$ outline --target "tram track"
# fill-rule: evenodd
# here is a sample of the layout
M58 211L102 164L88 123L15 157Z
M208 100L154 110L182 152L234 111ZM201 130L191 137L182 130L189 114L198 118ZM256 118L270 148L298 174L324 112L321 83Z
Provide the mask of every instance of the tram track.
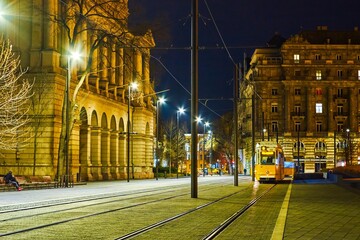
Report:
M150 225L145 227L129 233L118 238L115 240L123 240L130 239L141 236L141 235L157 228L161 227L178 219L194 212L212 205L216 203L220 202L242 192L244 189L233 193L222 197L215 200L191 209L176 215ZM209 240L213 239L224 231L230 225L256 203L265 195L274 188L277 184L273 184L272 186L267 189L258 196L254 198L239 210L232 215L224 221L217 227L207 234L203 239Z
M90 199L79 199L72 201L67 202L50 204L41 206L27 207L19 209L8 210L0 212L5 214L13 213L21 211L29 211L41 208L50 208L56 206L62 206L79 203L84 203L112 198L116 198L125 197L129 195L132 195L132 197L123 199L112 200L98 203L87 204L86 206L82 206L82 208L108 204L118 202L123 200L129 201L127 200L137 199L142 197L147 198L152 196L156 196L160 194L169 193L171 194L175 192L182 191L187 188L181 187L174 189L174 187L166 187L164 192L164 188L156 190L153 189L134 193L119 194L115 196L108 196L94 197ZM169 200L190 194L187 192L183 193L167 196L169 197L157 198L149 201L145 201L134 204L127 205L122 207L114 208L104 211L97 212L76 217L68 218L50 223L42 224L34 226L7 232L3 233L0 233L0 237L9 236L32 231L45 228L70 222L102 215L133 208ZM62 212L66 212L80 208L76 206L64 209L57 210L40 213L24 215L12 218L4 219L0 220L0 223L5 223L21 219L37 217L43 215L49 215ZM205 191L211 190L214 188L214 184L212 182L211 187L200 190ZM150 192L152 193L139 196L138 194L147 193ZM215 185L221 185L225 183L221 182ZM133 196L135 193L137 196Z

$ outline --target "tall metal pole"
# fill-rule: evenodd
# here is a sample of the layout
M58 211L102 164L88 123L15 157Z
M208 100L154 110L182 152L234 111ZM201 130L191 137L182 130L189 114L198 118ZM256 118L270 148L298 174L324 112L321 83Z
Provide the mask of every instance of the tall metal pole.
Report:
M198 198L198 190L197 167L197 137L198 133L197 128L197 124L195 120L198 115L198 11L199 13L198 4L198 0L192 0L192 17L191 46L191 122L191 182L191 198Z
M176 128L177 132L176 141L176 157L177 173L177 177L178 179L179 158L179 146L178 148L179 142L179 111L177 111L176 114L176 118L177 124Z
M252 181L255 181L255 123L256 119L255 112L255 91L252 96L252 164L251 162L252 168Z
M156 160L155 165L156 163L156 180L158 180L158 167L159 163L158 158L159 158L158 153L158 147L159 131L159 124L158 126L159 120L159 100L157 100L156 105L156 151L155 155L156 159L154 160Z
M298 130L297 141L298 149L297 147L298 157L298 170L299 174L301 172L300 161L300 127Z
M203 177L205 177L205 145L206 147L205 143L205 139L206 127L206 122L204 122L204 126L203 139L203 152L202 150L203 154Z
M337 144L336 139L336 129L334 132L334 169L336 166L336 161L337 149L336 142Z
M68 59L67 65L68 63L67 75L65 87L66 89L65 102L66 100L66 135L65 140L66 138L65 151L65 187L68 187L69 183L69 155L70 135L70 90L71 70L71 57L68 56L67 61Z
M129 83L128 90L128 113L127 130L127 182L129 182L130 178L130 107L131 95L130 97L131 91L131 87Z
M234 186L238 186L238 106L237 106L239 95L239 81L238 83L239 77L239 67L236 63L235 67L234 78L234 94L233 98L234 116L234 125L235 141L234 162L235 160L234 179Z

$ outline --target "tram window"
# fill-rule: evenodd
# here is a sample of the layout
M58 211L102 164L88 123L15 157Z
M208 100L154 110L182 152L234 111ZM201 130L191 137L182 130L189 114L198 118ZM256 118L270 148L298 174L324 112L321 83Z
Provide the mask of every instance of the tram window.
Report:
M270 164L268 165L272 164L276 163L274 161L274 157L272 156L268 156L266 157L265 155L262 159L261 163L264 164Z

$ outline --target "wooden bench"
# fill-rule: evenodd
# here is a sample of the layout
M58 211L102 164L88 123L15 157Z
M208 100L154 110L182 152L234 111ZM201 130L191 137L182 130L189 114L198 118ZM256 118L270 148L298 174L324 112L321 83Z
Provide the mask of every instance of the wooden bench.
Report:
M57 187L57 182L53 181L50 176L31 176L27 177L21 176L16 177L16 178L21 187L25 190L36 189L40 189L53 188ZM16 191L16 189L13 185L9 184L6 184L3 179L3 176L0 176L0 191Z

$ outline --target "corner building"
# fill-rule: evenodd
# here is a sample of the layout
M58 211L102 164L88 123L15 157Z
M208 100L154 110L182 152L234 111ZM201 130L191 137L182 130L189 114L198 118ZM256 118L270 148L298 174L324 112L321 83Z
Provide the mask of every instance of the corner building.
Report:
M75 101L77 109L74 119L74 126L70 132L69 153L69 172L73 179L89 181L127 178L127 157L130 153L130 178L153 178L154 120L155 110L153 102L155 95L149 69L150 49L155 46L151 31L139 36L133 34L126 29L122 29L126 35L128 45L114 43L100 46L94 51L90 73L86 78L80 89ZM67 50L68 42L64 28L49 17L55 18L67 13L70 1L54 0L41 1L37 0L8 0L2 2L3 14L1 18L2 23L0 29L5 39L10 39L15 53L20 56L21 66L28 69L26 76L29 80L34 79L35 83L34 87L36 96L41 95L35 103L36 108L31 108L30 114L40 121L31 123L35 126L39 122L38 129L28 144L14 151L2 151L3 159L1 160L0 171L4 173L12 168L15 175L23 175L56 176L59 163L58 155L63 112L62 107L68 66L67 57ZM70 97L72 96L82 70L82 64L74 63L71 67ZM116 14L125 21L122 25L127 26L128 8L128 0L123 0ZM92 36L84 33L81 41L86 49ZM128 91L129 84L135 81L139 84L137 91ZM101 21L104 32L112 25ZM130 151L127 150L127 140L131 145ZM127 132L131 132L131 139L127 139ZM89 56L82 56L85 63ZM131 120L128 128L127 120ZM116 30L108 29L110 33Z
M279 35L275 35L268 43L267 47L256 49L251 58L250 67L240 88L241 96L239 107L240 116L239 123L242 130L240 147L243 149L240 157L245 160L245 167L250 169L253 151L259 151L256 147L257 142L276 141L283 147L286 160L294 162L297 167L299 162L302 171L307 172L320 172L335 166L353 165L359 164L360 96L360 33L356 27L351 31L331 31L325 26L320 26L315 30L304 30L286 40ZM255 144L252 140L252 132L255 132ZM253 118L252 111L255 113Z

